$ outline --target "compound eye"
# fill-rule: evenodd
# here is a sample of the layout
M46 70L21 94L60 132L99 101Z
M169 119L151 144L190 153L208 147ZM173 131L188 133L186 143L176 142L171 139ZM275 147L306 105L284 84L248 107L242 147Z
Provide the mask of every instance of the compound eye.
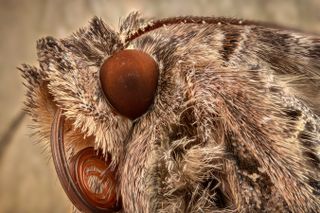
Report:
M157 87L159 74L159 66L151 56L139 50L131 50L127 49L115 53L110 57L106 59L101 67L100 76L101 87L110 105L120 114L128 118L133 120L146 113L153 102Z

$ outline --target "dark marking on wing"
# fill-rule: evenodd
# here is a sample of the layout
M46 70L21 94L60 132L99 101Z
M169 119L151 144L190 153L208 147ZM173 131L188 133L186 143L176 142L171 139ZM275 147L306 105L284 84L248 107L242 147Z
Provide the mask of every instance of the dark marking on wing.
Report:
M228 62L231 56L237 48L239 44L239 42L241 38L241 33L240 29L236 28L237 27L230 28L230 26L226 26L229 28L222 28L223 31L224 29L224 38L222 46L222 50L221 48L220 53L221 54L224 61Z
M261 42L265 43L265 44L274 48L275 48L275 50L289 53L290 52L289 47L290 49L290 39L292 39L292 37L290 34L282 33L278 33L273 30L263 29L265 30L259 29L261 30L257 30L257 31L259 35L258 40Z
M267 29L263 29L259 27L252 29L258 33L257 42L261 44L267 48L259 48L257 53L264 61L268 62L271 66L278 74L282 74L293 73L300 74L302 71L298 64L293 62L290 56L292 52L290 48L290 41L293 37L289 34L283 33L279 33L273 30Z
M320 181L318 180L311 179L309 180L309 184L313 189L313 193L318 196L320 196Z
M300 142L305 149L304 149L303 153L306 157L307 160L308 158L308 162L312 168L319 169L320 169L320 159L318 155L316 150L317 146L320 142L315 140L317 139L313 136L315 128L313 126L310 122L307 122L305 125L304 131L300 132L298 136L298 138Z
M313 46L310 48L309 53L309 57L314 58L312 59L320 60L320 39L316 39L312 41Z
M287 116L288 117L292 120L295 121L299 120L300 116L301 118L302 113L301 111L297 109L290 108L285 110L284 111Z

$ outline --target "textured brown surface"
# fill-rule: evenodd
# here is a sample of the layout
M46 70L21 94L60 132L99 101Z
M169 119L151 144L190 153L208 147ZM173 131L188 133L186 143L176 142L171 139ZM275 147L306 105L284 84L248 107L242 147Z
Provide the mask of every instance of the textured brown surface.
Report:
M0 0L0 6L0 100L0 137L4 136L11 122L19 113L22 107L24 90L21 83L22 79L16 67L25 62L36 65L35 40L43 36L48 35L62 37L74 31L85 24L94 15L100 16L113 27L117 27L118 19L126 15L133 10L139 10L147 16L161 17L183 15L204 15L227 16L269 21L296 28L300 28L309 31L320 32L320 16L318 12L320 8L320 2L316 0L300 1L296 0L288 1L239 0L185 1L124 1L82 0L76 1L50 0ZM70 209L52 167L47 150L43 152L45 146L34 144L35 139L30 138L28 127L29 119L25 119L15 133L12 139L0 157L0 212L64 212Z

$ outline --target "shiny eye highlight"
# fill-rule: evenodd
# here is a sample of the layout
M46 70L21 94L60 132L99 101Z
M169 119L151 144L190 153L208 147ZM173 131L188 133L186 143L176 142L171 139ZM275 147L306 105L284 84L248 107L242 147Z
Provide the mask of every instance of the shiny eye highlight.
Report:
M157 87L159 75L159 67L155 60L149 55L139 50L131 50L127 49L114 53L111 57L107 58L101 67L100 76L101 87L110 105L120 114L133 120L141 116L149 109L153 102Z

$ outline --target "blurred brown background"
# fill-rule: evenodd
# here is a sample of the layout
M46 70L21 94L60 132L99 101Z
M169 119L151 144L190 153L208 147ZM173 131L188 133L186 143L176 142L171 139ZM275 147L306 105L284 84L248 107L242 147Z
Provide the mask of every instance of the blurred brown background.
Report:
M49 158L50 154L45 150L45 146L40 144L34 144L28 129L30 118L24 118L18 128L11 128L10 124L18 117L23 105L24 95L24 89L21 82L22 80L16 67L23 63L37 64L35 45L36 39L48 35L62 37L74 31L88 22L91 17L95 15L102 17L107 23L116 28L120 17L126 16L131 10L140 10L144 15L154 17L178 16L182 15L223 16L244 18L272 22L313 32L320 33L320 0L220 0L187 0L175 1L169 0L149 1L145 0L137 1L80 0L76 1L69 0L0 0L0 141L0 212L65 212L70 210L69 204L66 197L62 191ZM12 137L6 133L11 129L16 129L12 133ZM10 136L3 140L5 136Z

